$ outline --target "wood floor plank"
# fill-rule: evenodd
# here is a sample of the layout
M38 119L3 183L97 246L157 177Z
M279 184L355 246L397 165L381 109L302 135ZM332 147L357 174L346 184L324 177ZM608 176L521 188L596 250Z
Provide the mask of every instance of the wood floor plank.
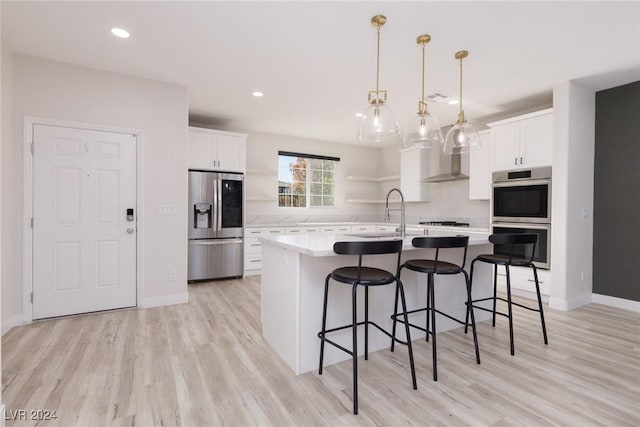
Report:
M372 353L368 361L359 357L359 416L352 415L351 360L326 367L322 376L312 372L296 377L263 339L260 318L260 276L189 285L190 303L175 306L127 310L50 320L12 329L2 339L2 391L6 409L54 409L59 419L45 423L5 421L7 425L88 426L254 426L345 426L397 425L470 426L640 426L640 314L593 303L568 313L545 308L550 345L544 346L538 313L515 308L514 322L516 355L510 356L507 320L499 316L495 328L488 321L477 324L482 364L475 364L472 336L458 329L438 334L438 382L432 380L431 344L422 340L413 341L418 390L411 387L406 347Z

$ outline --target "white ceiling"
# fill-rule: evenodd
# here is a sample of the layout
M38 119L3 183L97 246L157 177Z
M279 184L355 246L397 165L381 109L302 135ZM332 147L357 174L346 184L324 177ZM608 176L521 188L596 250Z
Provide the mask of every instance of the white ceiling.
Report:
M183 84L189 88L191 118L229 129L244 129L343 142L354 142L357 120L354 113L365 110L368 91L375 87L375 31L370 24L371 15L384 14L389 19L382 30L381 88L389 90L389 105L402 125L416 112L420 82L420 51L414 39L420 34L429 33L433 39L427 47L426 91L457 97L458 66L453 53L464 48L471 53L464 64L464 102L467 119L480 122L550 104L553 84L573 79L598 90L640 80L640 2L278 2L2 2L2 34L12 51L127 74ZM458 106L431 103L430 108L444 126L454 121ZM108 30L115 26L130 30L131 39L115 39ZM266 96L257 100L250 93L260 89Z

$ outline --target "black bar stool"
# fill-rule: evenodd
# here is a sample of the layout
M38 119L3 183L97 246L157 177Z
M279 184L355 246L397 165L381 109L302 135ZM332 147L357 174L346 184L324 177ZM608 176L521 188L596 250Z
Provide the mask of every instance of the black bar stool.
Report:
M514 355L514 345L513 328L512 305L541 313L540 316L545 346L548 341L536 265L533 262L538 235L530 233L519 233L515 234L494 234L489 237L489 241L495 245L505 245L508 255L498 254L485 254L479 255L471 262L471 276L473 281L473 266L477 261L494 264L493 296L472 301L473 307L484 311L492 312L492 326L495 327L496 314L507 317L509 323L510 349L511 355ZM533 271L538 303L538 309L517 303L512 301L509 266L530 267ZM497 265L505 265L506 278L507 300L497 296ZM508 313L496 312L496 303L497 299L508 303ZM475 303L489 300L493 301L493 308L490 310L474 304ZM527 256L529 246L531 247L530 256Z
M336 254L351 255L358 255L358 265L338 268L327 275L325 282L322 322L322 328L318 335L321 341L319 368L319 374L322 374L323 366L324 346L326 342L351 355L353 359L353 413L358 414L357 352L357 326L365 325L365 355L365 360L368 360L368 326L371 324L388 336L393 339L395 338L388 332L368 318L368 292L370 286L378 286L396 283L396 307L398 291L400 293L403 309L406 313L406 306L404 290L399 277L401 249L403 244L401 240L390 240L386 241L368 241L336 242L333 249ZM347 325L326 330L329 279L352 286L352 323ZM363 255L389 254L398 254L397 263L397 270L395 275L383 269L362 266ZM326 337L326 334L352 327L352 351ZM357 286L363 286L365 291L365 321L357 322ZM413 389L417 389L416 377L409 329L406 325L407 342L398 341L408 345L409 358L412 378Z
M471 312L471 323L477 364L480 364L480 358L475 325L475 319L472 309L469 276L463 268L465 263L469 236L456 236L454 237L417 237L412 240L413 247L436 249L435 259L413 259L406 261L399 269L405 268L414 271L427 274L427 307L408 311L403 308L403 313L398 313L394 310L392 334L395 338L396 322L405 323L407 314L426 311L426 328L410 323L408 325L426 333L426 342L432 335L433 379L437 382L437 350L435 313L438 313L465 326L465 334L467 330L469 314ZM464 273L467 295L465 322L453 317L435 308L434 275L450 275ZM462 261L460 265L439 260L440 249L449 249L451 248L464 248L462 255ZM400 314L405 315L405 321L397 319ZM396 291L396 301L395 306L397 311L397 303L398 295ZM394 340L392 340L391 348L392 352L394 348Z

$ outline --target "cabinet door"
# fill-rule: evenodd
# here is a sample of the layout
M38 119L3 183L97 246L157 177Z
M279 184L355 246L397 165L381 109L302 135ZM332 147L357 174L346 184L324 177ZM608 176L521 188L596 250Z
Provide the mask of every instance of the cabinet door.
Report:
M244 138L240 137L224 135L217 135L217 140L215 156L216 165L215 167L220 170L244 172Z
M431 172L431 168L430 155L437 155L437 149L428 149L416 147L401 150L401 172L400 185L405 201L409 202L426 201L430 201L430 189L428 184L420 181L429 177ZM397 198L397 193L392 196Z
M489 200L491 192L491 136L490 132L480 132L480 138L481 146L478 148L472 148L470 152L469 190L469 200Z
M491 133L493 160L493 171L515 169L521 167L520 142L521 135L520 132L520 123L516 122L497 126L491 129Z
M552 155L553 127L552 114L549 114L521 121L521 155L524 159L524 166L528 167L547 166L552 166Z
M214 160L215 140L215 135L209 133L193 131L189 131L188 152L188 168L193 169L200 169L209 170L214 169L213 158Z

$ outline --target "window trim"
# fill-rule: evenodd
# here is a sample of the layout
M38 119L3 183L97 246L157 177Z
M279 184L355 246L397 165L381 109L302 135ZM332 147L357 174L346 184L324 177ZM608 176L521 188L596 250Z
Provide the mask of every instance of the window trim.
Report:
M278 160L280 156L298 157L302 157L307 159L328 160L336 162L334 174L334 184L335 192L334 190L335 206L310 206L311 196L310 191L311 183L310 178L306 179L305 184L307 200L307 205L303 207L285 206L279 206L279 195L276 204L277 209L293 209L297 210L304 209L337 209L339 206L339 191L340 187L339 182L339 167L340 157L321 155L310 154L290 151L278 150Z

